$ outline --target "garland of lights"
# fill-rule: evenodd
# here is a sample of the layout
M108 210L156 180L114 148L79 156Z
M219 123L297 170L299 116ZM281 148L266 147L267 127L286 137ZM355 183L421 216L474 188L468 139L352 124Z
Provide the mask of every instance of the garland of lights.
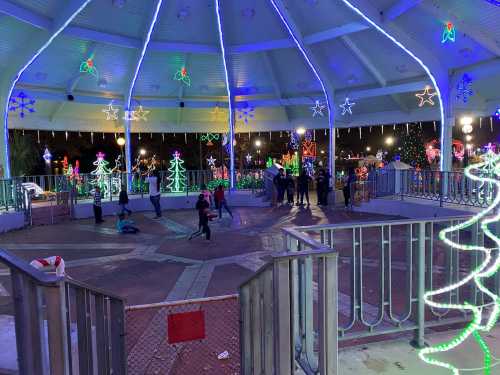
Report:
M497 274L500 267L500 256L494 253L500 248L500 239L489 229L488 225L500 221L500 211L490 218L486 218L487 215L495 212L500 204L500 182L498 178L500 174L500 156L490 151L484 155L484 161L467 167L464 172L467 177L474 181L481 182L495 187L495 196L488 207L468 220L440 231L439 236L442 241L453 249L465 251L478 251L484 254L484 259L482 263L463 279L452 284L433 291L425 292L424 297L425 303L434 308L464 310L471 312L473 316L472 321L457 335L449 341L422 349L418 352L420 357L425 363L450 370L455 375L460 375L460 369L450 363L429 356L438 353L442 353L452 350L460 345L471 336L476 340L484 355L484 374L491 374L492 360L491 352L486 343L481 336L481 332L487 333L495 326L500 316L500 298L484 285L483 279L489 278ZM434 301L434 297L459 289L472 281L483 293L491 299L490 303L479 306L475 306L468 303L458 304L439 302ZM467 245L454 242L447 237L448 234L468 228L476 224L478 222L485 235L495 243L495 247L491 248L479 245Z
M213 141L215 141L219 140L220 136L218 133L205 133L207 134L202 134L200 138L202 142L207 142L207 146L211 146L213 145Z

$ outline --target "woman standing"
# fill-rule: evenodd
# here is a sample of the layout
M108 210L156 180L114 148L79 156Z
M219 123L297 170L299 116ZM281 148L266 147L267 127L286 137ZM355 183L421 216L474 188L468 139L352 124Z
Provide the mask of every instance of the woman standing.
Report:
M149 176L147 180L149 184L149 194L150 200L155 210L156 214L156 219L161 217L162 215L160 203L161 194L160 191L160 180L158 171L155 170L151 176Z

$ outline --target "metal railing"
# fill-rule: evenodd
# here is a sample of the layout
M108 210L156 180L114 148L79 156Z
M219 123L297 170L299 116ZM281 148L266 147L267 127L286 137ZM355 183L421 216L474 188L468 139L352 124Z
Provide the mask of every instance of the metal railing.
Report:
M3 250L0 250L0 262L9 268L11 277L15 319L15 327L19 373L24 374L57 375L80 374L126 374L124 323L124 301L119 297L68 278L60 277L42 272Z
M252 278L240 286L241 342L241 374L279 374L287 375L295 373L295 362L299 365L306 374L338 375L337 340L337 321L336 317L337 305L337 254L319 243L292 229L284 229L285 236L289 251L278 255L274 255L271 261L257 272ZM313 308L314 302L318 308Z
M393 221L323 225L295 228L299 232L336 250L339 258L338 278L342 281L338 288L339 306L339 334L341 340L354 339L373 336L411 331L415 331L415 343L422 348L424 344L424 331L426 327L446 326L455 323L465 323L468 317L465 311L431 309L425 306L423 296L425 291L442 287L463 278L463 273L478 266L482 260L481 255L477 252L460 253L445 245L438 237L438 232L442 229L466 220L466 216L453 218L421 220L399 220ZM484 298L481 292L473 284L461 290L452 290L445 299L451 303L461 303L465 301L482 306ZM476 223L470 228L450 233L453 239L462 243L484 244L489 241ZM496 276L486 282L495 292L500 291L500 277ZM287 247L302 246L299 239L288 236L286 241L294 243ZM500 224L496 224L492 229L500 235Z

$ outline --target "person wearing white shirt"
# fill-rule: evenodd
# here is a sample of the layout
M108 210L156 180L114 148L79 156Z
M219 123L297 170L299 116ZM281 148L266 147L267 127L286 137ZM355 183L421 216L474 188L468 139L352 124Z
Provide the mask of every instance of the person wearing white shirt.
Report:
M160 190L160 180L159 175L156 170L152 175L147 178L147 182L149 183L149 194L150 200L155 210L156 214L156 218L160 218L162 215L160 203L160 199L161 195Z

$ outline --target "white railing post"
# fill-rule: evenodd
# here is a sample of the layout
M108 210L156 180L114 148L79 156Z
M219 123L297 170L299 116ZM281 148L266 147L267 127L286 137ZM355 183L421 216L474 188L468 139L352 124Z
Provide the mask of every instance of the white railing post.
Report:
M417 266L417 328L415 332L414 345L418 348L424 347L425 343L425 303L424 298L426 282L425 277L425 273L426 229L426 222L420 222L418 228L418 243Z

